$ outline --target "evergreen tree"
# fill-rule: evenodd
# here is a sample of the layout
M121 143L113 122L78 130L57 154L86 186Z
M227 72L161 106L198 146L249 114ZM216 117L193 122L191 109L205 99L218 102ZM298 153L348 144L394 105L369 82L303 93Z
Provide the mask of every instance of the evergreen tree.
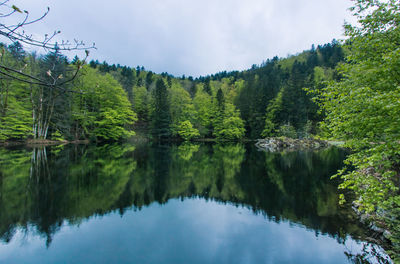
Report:
M210 79L211 78L207 77L205 82L204 84L204 88L203 88L205 92L209 94L211 97L212 95L212 91L210 83Z
M89 67L96 68L97 66L97 65L95 61L93 60L91 60L89 64L91 66Z
M151 85L153 81L153 73L150 71L149 71L146 76L146 82L147 86Z
M223 112L225 107L225 100L224 95L221 89L222 88L220 88L217 93L217 97L216 95L218 108L217 112L218 111Z
M76 55L73 59L71 63L75 65L82 63L81 62L78 56Z
M14 59L18 61L22 61L25 57L26 53L23 48L21 44L18 41L8 46L8 49Z
M168 94L167 87L165 84L163 79L157 79L155 90L153 91L154 109L152 115L152 133L153 137L158 139L167 138L171 136L171 132L170 128L171 122L170 107L168 99Z

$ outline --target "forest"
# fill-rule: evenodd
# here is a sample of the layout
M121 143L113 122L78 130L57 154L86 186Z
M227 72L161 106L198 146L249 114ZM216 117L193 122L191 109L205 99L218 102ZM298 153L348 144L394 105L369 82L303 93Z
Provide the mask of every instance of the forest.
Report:
M226 140L255 139L265 136L283 135L293 137L308 137L318 131L318 123L324 117L306 89L314 90L324 86L323 81L338 79L335 68L338 63L344 60L344 48L335 40L328 44L314 47L297 55L282 59L276 58L270 59L245 71L223 72L203 77L175 77L166 73L157 74L138 66L134 68L95 61L85 64L76 56L71 62L57 50L42 56L26 53L19 42L8 45L2 44L2 62L45 79L57 79L68 78L79 68L78 75L73 80L55 88L25 83L9 78L2 78L0 92L1 125L0 140L25 140L30 139L53 140L67 140L114 141L127 138L137 133L141 136L157 140L175 139L179 140L206 139Z

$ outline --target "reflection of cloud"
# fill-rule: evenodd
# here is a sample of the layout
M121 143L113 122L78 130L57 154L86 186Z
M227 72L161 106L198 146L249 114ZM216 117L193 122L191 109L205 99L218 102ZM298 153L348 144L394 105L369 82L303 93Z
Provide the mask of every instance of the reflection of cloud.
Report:
M337 243L335 239L323 235L315 236L314 232L299 226L291 226L288 222L280 223L270 222L260 215L254 215L250 210L199 199L188 199L183 202L172 200L164 206L156 204L137 212L129 211L122 217L116 213L101 217L96 217L84 222L78 227L63 226L59 232L55 234L51 247L47 251L43 242L38 239L29 238L29 243L22 248L17 247L24 235L16 235L14 239L10 244L0 246L1 253L13 248L12 254L2 255L2 259L7 263L12 263L11 259L17 263L42 263L46 261L50 263L184 263L339 263L346 263L344 251L350 248L354 254L362 248L349 238L346 246Z
M183 219L188 222L192 223L196 226L200 227L198 235L204 237L209 248L216 251L214 262L243 263L338 263L345 262L344 249L343 245L339 245L336 240L328 236L320 236L317 238L314 231L306 229L299 225L293 225L289 222L277 223L273 222L269 222L261 216L256 216L249 210L245 208L240 208L218 204L213 202L205 202L200 200L193 204L189 203L186 205L191 210L181 210L188 213ZM355 252L359 252L362 247L350 239L346 244L351 246ZM217 241L220 243L212 243L208 237L212 237L213 241ZM204 233L200 230L208 230Z
M350 17L346 9L351 2L347 0L304 0L300 1L288 0L251 0L247 1L233 0L223 0L185 1L181 0L113 1L105 5L93 0L80 1L76 0L55 2L48 0L42 0L41 2L16 0L16 3L31 11L33 16L41 14L48 4L51 8L50 15L41 23L29 28L42 34L51 32L56 29L62 29L64 39L78 38L88 41L95 41L99 50L92 53L92 58L106 59L109 63L117 63L135 66L139 64L157 72L167 71L176 75L192 75L207 74L225 70L244 69L276 55L283 56L310 48L313 43L322 44L328 42L333 38L340 38L345 17Z

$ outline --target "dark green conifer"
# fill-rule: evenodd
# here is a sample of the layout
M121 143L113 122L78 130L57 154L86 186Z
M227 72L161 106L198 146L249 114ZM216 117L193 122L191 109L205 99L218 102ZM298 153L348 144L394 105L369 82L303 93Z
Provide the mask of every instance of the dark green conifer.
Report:
M170 108L168 98L168 93L166 85L162 79L157 79L155 90L153 91L154 105L155 108L152 117L152 131L153 137L159 139L166 138L170 137L171 133L170 127L171 121Z

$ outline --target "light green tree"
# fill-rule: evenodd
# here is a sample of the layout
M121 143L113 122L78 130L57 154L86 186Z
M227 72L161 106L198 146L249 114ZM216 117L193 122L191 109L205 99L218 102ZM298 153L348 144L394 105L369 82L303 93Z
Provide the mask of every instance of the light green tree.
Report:
M210 136L212 131L212 119L214 114L213 109L214 107L212 101L212 97L206 92L201 89L199 89L196 94L193 100L193 104L197 113L197 119L196 126L195 126L199 131L201 136L203 137Z
M282 136L292 138L297 138L297 133L294 127L289 123L280 126L278 132L279 136Z
M188 120L184 120L186 121L181 122L177 128L177 134L186 141L188 141L192 139L200 136L200 135L199 131L195 128L194 129L192 123Z
M214 127L213 135L218 139L237 140L243 138L245 131L244 125L244 121L241 119L240 114L233 104L229 103L225 103L224 110L219 113L217 113L213 123Z
M276 135L278 123L278 115L279 113L282 109L282 100L283 92L284 88L282 88L274 99L271 100L266 110L265 120L265 124L264 129L261 135L264 137L270 137Z
M340 188L351 188L357 196L360 208L370 212L386 212L380 215L385 219L399 219L400 197L399 193L400 165L400 21L400 0L379 1L357 0L352 10L354 15L358 20L358 25L345 25L346 34L348 38L347 43L350 53L347 59L347 63L342 65L339 69L342 76L341 80L333 83L323 90L320 99L327 116L323 125L331 134L334 138L346 141L346 145L354 151L347 160L347 164L352 166L355 170L343 170L339 173L344 181ZM396 235L392 235L392 242L400 248L400 236L399 223L395 224L390 220L387 224L392 227Z
M197 113L191 99L189 92L186 91L177 80L173 80L170 91L170 107L172 123L171 126L172 135L177 136L182 129L182 123L185 122L185 124L191 123L191 125L196 121L197 117Z
M19 82L11 78L0 78L0 140L15 139L25 139L30 135L32 135L32 111L30 97L30 86L26 83ZM23 50L15 49L17 52L12 53L7 49L3 49L1 60L2 62L12 67L21 69L24 68L25 61L29 59L25 57ZM11 46L18 46L18 42Z
M135 134L129 128L136 120L136 115L131 109L131 105L123 88L112 76L108 74L102 75L96 70L86 66L82 70L82 75L75 84L74 88L81 93L74 93L74 109L72 117L75 122L75 126L80 132L75 134L80 135L81 132L83 137L87 137L99 140L116 140L130 136Z
M149 113L150 95L147 90L145 86L134 86L133 89L133 106L135 113L137 113L139 119L144 121L148 121L149 119Z

